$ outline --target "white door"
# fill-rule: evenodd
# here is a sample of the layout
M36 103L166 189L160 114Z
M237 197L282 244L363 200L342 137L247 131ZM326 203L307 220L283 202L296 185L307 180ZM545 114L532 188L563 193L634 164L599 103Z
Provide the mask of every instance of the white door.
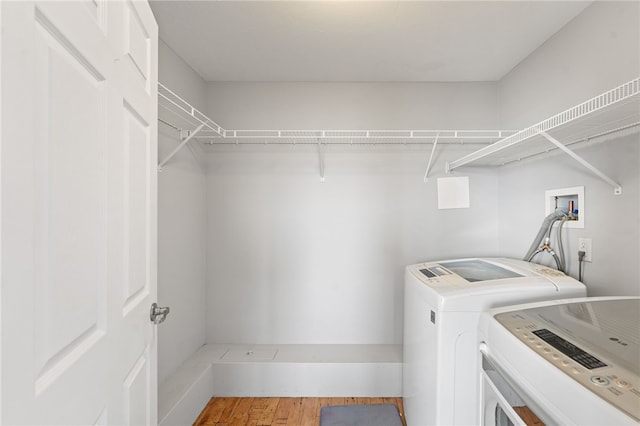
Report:
M1 235L1 365L0 416L2 424L70 425L79 424L157 424L156 329L149 319L149 309L156 296L156 208L157 26L147 2L89 0L62 2L0 1L1 33Z

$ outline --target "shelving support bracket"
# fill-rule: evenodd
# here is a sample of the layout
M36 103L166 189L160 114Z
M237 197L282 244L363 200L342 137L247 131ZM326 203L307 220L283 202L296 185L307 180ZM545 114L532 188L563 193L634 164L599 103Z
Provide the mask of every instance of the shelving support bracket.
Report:
M433 158L438 142L439 136L439 132L436 136L431 152L428 162L427 166L423 180L425 181L423 182L428 182L428 176L431 166Z
M162 167L181 149L193 138L194 138L199 131L206 125L204 123L200 125L185 138L183 138L180 144L163 160L159 163L158 167L158 171L162 171Z
M319 166L320 178L320 182L323 183L325 182L324 171L324 153L322 148L322 144L320 140L318 140L318 150Z
M574 152L568 148L563 144L545 132L540 132L541 135L561 150L577 161L598 177L613 186L615 195L622 195L622 189L621 185L606 175Z

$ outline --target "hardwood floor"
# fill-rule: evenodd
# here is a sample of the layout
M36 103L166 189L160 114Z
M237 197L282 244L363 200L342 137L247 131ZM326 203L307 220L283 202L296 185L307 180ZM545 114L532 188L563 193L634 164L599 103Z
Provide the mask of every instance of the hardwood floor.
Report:
M404 424L404 412L401 397L380 398L363 398L355 397L321 398L284 397L262 398L214 397L209 402L195 422L193 426L260 426L283 425L306 426L319 426L320 409L325 406L334 405L373 404L386 403L395 404L398 408Z

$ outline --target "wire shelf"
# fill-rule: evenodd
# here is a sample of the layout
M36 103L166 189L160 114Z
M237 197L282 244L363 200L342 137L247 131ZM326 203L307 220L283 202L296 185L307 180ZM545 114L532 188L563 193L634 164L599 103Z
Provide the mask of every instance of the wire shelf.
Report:
M276 130L227 130L198 110L161 83L158 84L159 121L181 132L181 137L191 136L205 145L262 144L271 144L275 145L288 144L362 144L385 145L433 144L436 140L443 144L477 144L486 145L494 143L517 132L516 131L502 130ZM192 133L201 126L197 133Z
M485 145L493 143L515 132L516 131L483 130L479 131L437 130L226 130L223 137L202 130L196 138L209 145L232 144L334 144L362 144L387 145L433 144L436 139L442 144L478 144Z
M562 151L573 157L613 186L616 194L621 194L621 186L579 157L567 147L576 148L595 141L604 141L640 131L640 77L626 83L520 131L504 130L226 130L162 84L158 82L159 120L180 132L181 144L159 164L160 169L189 141L198 140L205 146L232 145L315 145L319 147L320 165L322 170L323 159L322 146L331 145L367 145L374 146L433 145L425 176L427 178L437 144L448 144L485 145L471 153L446 164L447 172L470 164L482 166L499 166L539 156L556 151Z
M224 129L208 117L165 86L159 82L158 85L158 102L159 110L158 115L160 121L177 130L190 132L202 125L202 130L208 132L213 136L221 137L224 136Z
M559 149L544 136L544 132L561 141L566 146L577 148L581 145L595 141L602 141L618 137L623 134L640 131L640 77L588 100L486 147L449 163L448 168L452 170L470 164L481 166L499 166L539 156Z

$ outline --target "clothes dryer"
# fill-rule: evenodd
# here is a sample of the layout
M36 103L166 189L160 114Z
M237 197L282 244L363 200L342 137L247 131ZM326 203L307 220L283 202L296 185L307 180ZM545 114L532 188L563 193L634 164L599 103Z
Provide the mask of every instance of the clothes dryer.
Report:
M477 347L477 330L479 317L482 312L491 308L527 302L586 296L586 289L583 284L559 271L541 265L513 259L499 258L472 258L422 263L405 267L403 395L407 426L448 425L474 425L479 423L479 375L480 356Z

